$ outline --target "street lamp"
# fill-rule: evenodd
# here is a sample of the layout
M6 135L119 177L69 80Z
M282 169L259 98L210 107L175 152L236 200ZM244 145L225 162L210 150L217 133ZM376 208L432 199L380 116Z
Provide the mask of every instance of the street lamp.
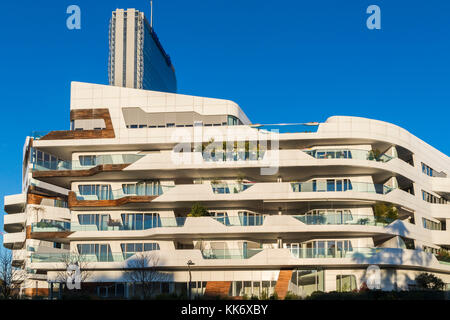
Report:
M190 267L195 264L191 261L193 260L188 260L187 263L189 274L189 285L188 296L190 301L191 299L191 282L192 278L191 275L191 271Z

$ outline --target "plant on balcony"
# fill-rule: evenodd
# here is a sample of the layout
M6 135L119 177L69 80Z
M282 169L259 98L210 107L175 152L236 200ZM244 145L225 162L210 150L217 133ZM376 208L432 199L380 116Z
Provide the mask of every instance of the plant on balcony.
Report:
M450 262L450 252L444 249L440 249L436 255L436 257L439 261Z
M381 152L379 149L373 149L369 151L368 156L368 160L378 160L382 153Z
M375 205L373 207L375 219L377 223L384 223L388 224L398 219L398 210L395 206L391 204L380 203Z
M415 278L415 282L418 289L425 290L443 290L445 286L445 284L441 279L434 275L429 273L421 273Z
M198 203L194 203L191 209L187 216L190 217L197 217L210 216L210 214L208 211L201 203L197 202Z

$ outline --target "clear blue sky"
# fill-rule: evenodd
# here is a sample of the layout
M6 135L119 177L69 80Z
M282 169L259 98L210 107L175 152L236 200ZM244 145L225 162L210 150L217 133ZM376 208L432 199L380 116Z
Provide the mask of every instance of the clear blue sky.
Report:
M368 117L391 122L403 127L445 153L450 154L448 123L450 116L450 1L382 0L271 0L154 0L154 26L176 69L179 93L230 99L238 103L254 123L324 121L331 115L348 115ZM3 111L0 129L3 155L0 159L0 204L3 208L3 195L20 192L22 147L26 136L34 130L68 129L69 123L70 80L107 84L108 24L112 9L121 8L136 8L149 13L149 1L101 0L3 1L0 28L2 43L0 53L0 86ZM82 15L81 30L70 31L66 27L66 7L72 4L80 5ZM371 31L366 28L366 9L371 3L381 7L382 29Z

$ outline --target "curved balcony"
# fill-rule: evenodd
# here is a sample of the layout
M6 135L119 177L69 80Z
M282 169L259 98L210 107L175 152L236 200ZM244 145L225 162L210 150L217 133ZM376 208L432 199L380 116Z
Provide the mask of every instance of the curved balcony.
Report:
M319 159L346 159L365 160L383 162L387 162L393 159L394 157L389 156L385 154L378 155L373 151L353 149L315 149L311 150L302 150L306 153L314 158Z
M106 189L92 194L83 194L78 191L73 191L69 192L69 207L112 207L124 205L130 203L147 203L152 201L169 190L176 186L167 186L159 185L149 190L143 190L140 192L124 192L124 189L110 190Z
M70 229L70 222L66 222L53 220L44 220L39 222L31 224L31 232L30 237L33 239L39 239L43 240L46 239L61 239L66 238L72 233Z

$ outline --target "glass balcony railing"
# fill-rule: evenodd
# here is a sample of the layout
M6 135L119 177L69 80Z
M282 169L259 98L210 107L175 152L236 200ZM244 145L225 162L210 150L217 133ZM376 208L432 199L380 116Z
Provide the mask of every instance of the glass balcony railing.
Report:
M71 226L70 222L54 221L41 221L37 223L33 223L31 226L31 231L34 232L65 232L70 231L71 227Z
M347 249L334 247L333 248L317 247L315 248L290 248L291 255L295 258L301 259L316 258L352 258L356 256L365 258L369 258L382 251L387 248L376 248L364 247Z
M144 190L141 192L124 192L124 189L110 190L104 190L100 191L95 194L82 194L78 191L74 191L78 200L115 200L120 199L125 197L136 196L157 196L161 195L176 186L159 185L149 190Z
M32 131L31 133L31 137L36 140L38 140L49 133L51 131Z
M156 228L160 228L183 227L186 221L186 217L158 217L160 218L150 219L149 224L145 222L135 226L131 225L125 224L121 221L112 223L98 224L86 224L72 223L71 227L71 231L133 231L146 230Z
M204 259L247 259L252 257L263 250L262 248L257 248L259 249L205 249L201 251Z
M239 193L244 191L254 185L254 183L220 183L216 184L211 184L213 191L213 193L218 194L222 194Z
M364 215L342 214L320 214L318 215L294 215L293 217L298 220L306 224L311 225L354 225L377 226L385 226L394 221L395 220L390 221L385 219L385 221L381 222L377 220L375 216Z
M146 230L156 228L184 227L187 217L159 217L150 221L149 226L145 223L134 226L125 224L121 221L114 221L113 223L107 222L104 224L86 224L72 223L70 227L70 231L123 231ZM233 216L215 217L211 216L210 218L215 220L227 226L259 226L263 224L265 216L261 215L255 215L253 216ZM189 219L196 219L196 217L189 217Z
M133 163L138 160L145 156L144 155L132 154L115 154L111 155L99 155L84 161L75 160L73 161L58 160L52 161L39 160L33 163L33 170L37 171L60 170L84 170L92 168L98 166L98 165L127 164Z
M203 152L202 154L204 161L208 162L235 161L253 161L262 160L265 154L265 150L255 151L251 151L237 150L239 151L224 152L226 151L207 152Z
M87 254L83 255L67 253L31 253L31 263L55 263L62 262L67 263L68 261L79 262L119 262L124 261L130 257L135 254L125 253L116 253L107 252L100 254Z
M263 225L265 217L267 216L263 215L245 215L243 216L231 216L211 217L215 220L225 225L226 226L259 226Z
M393 159L393 157L383 154L377 156L373 151L352 149L320 149L316 150L302 150L307 154L317 159L345 159L366 160L383 162L387 162Z
M393 188L386 186L382 184L376 184L364 182L358 182L344 181L345 183L340 184L335 184L334 181L330 183L326 181L311 181L309 182L299 182L291 183L291 185L293 192L344 192L349 191L382 194L386 194L392 191Z

